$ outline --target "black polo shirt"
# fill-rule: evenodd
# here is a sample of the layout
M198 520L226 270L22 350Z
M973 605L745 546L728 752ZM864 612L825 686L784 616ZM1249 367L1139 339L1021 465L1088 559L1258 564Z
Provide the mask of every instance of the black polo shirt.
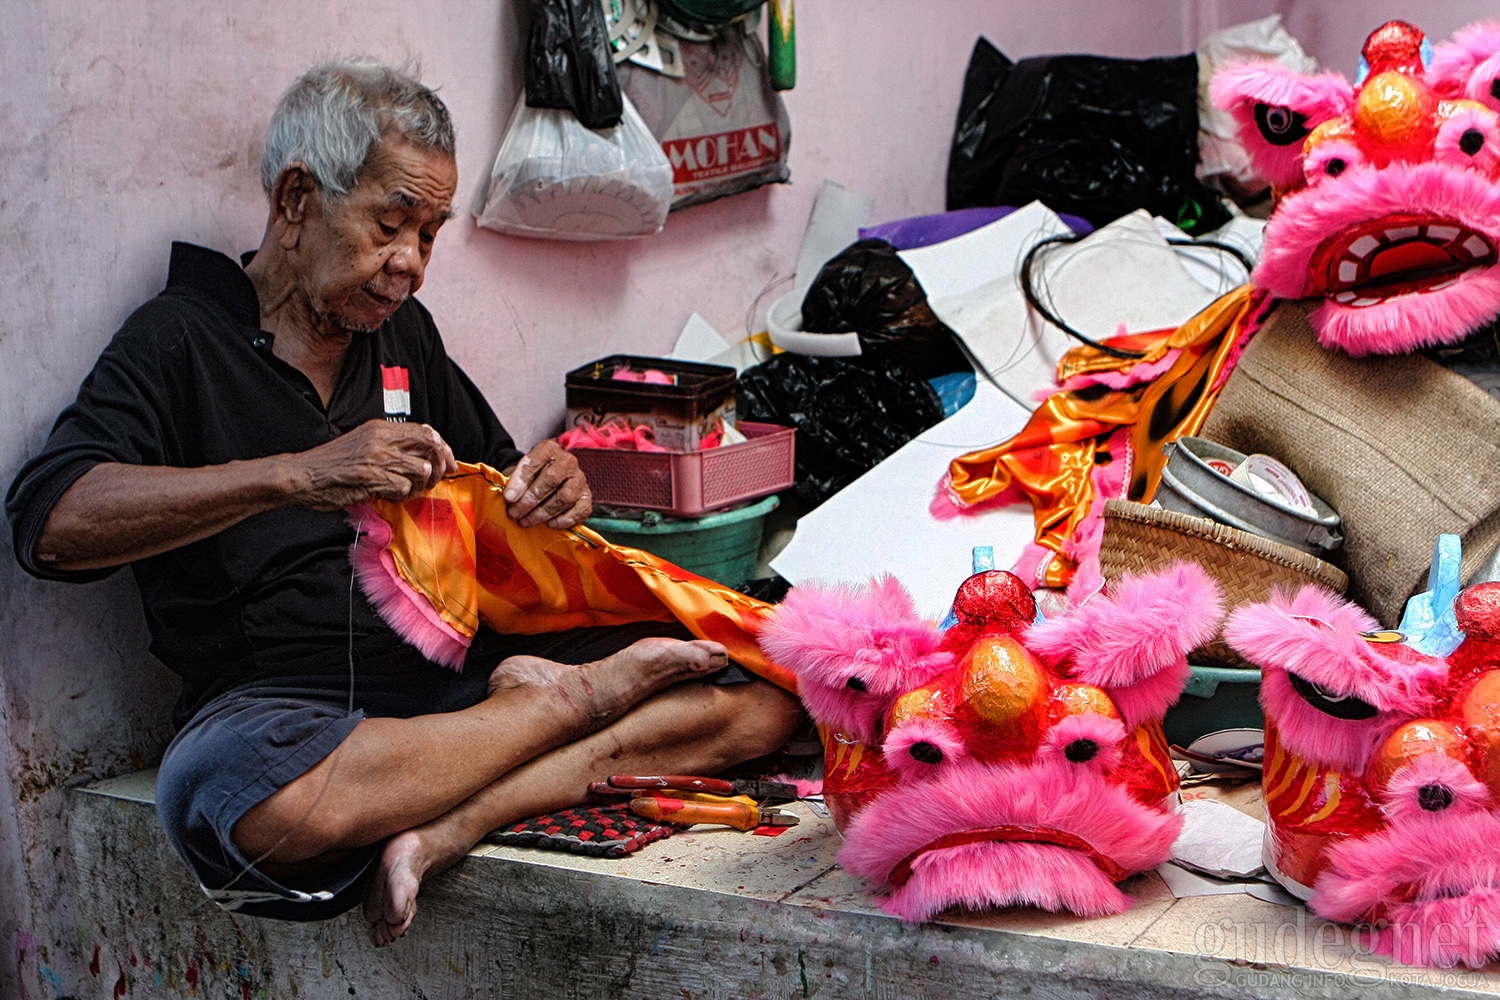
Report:
M81 386L77 400L60 415L44 448L18 474L5 499L18 561L33 576L78 582L99 579L114 571L60 572L34 561L34 548L46 518L64 490L98 462L194 467L309 450L371 419L412 420L436 427L459 459L506 469L521 456L477 387L447 356L431 316L419 302L409 299L377 332L355 336L327 410L309 379L272 353L273 335L260 328L257 292L240 265L221 253L174 242L167 288L128 317ZM422 657L391 630L352 584L348 550L355 537L343 514L288 507L259 514L202 541L132 564L152 637L151 652L186 681L178 716L244 678L320 673L346 666L352 641L356 671L407 670Z

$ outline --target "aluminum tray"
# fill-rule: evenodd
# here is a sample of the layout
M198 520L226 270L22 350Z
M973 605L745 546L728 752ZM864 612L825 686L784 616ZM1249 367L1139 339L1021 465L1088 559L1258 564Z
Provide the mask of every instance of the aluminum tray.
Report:
M1236 482L1212 468L1207 461L1215 459L1237 466L1248 456L1203 438L1185 437L1163 446L1168 457L1156 498L1162 508L1206 518L1292 546L1314 556L1339 549L1343 541L1340 516L1319 497L1312 495L1315 516L1269 499Z

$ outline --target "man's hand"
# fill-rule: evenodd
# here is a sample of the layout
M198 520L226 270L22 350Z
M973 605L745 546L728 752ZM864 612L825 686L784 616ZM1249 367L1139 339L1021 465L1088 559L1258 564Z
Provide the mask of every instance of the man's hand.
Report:
M457 470L453 453L435 429L425 424L396 423L374 418L334 440L308 451L277 457L291 475L290 503L318 510L337 510L374 498L398 502L437 484L443 477Z
M539 443L509 471L510 481L504 493L508 506L506 512L524 528L543 523L558 529L571 528L585 521L592 512L591 494L585 477L574 456L566 451L554 440L548 439Z

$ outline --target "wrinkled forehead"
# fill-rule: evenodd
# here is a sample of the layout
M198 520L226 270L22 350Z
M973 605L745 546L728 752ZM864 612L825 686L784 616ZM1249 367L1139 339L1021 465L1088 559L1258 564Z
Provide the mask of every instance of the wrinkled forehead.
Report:
M372 150L357 178L351 195L359 197L361 201L377 203L401 210L445 219L453 216L452 203L457 183L457 168L453 156L440 150L420 145L394 133L388 133Z

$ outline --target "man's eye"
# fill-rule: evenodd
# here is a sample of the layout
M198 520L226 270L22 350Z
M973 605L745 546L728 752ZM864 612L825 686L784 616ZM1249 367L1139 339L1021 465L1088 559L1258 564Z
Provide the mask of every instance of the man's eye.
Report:
M390 225L384 222L379 222L378 225L381 233L387 237L394 237L400 229L396 226Z
M420 236L421 242L425 244L430 244L434 242L436 233L425 231L421 231Z

